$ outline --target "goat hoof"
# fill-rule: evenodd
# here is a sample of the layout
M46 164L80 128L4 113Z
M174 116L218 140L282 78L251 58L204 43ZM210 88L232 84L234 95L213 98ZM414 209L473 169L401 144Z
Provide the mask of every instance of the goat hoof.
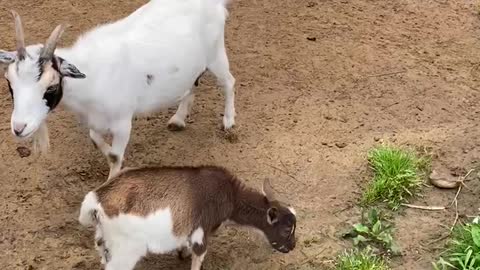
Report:
M168 123L167 128L169 129L167 130L174 131L181 131L185 129L185 125L182 125L177 123L171 122L173 123Z

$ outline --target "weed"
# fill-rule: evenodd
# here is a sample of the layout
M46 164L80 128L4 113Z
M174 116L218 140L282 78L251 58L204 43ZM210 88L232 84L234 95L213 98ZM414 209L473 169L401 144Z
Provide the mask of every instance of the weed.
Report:
M368 161L374 173L373 181L370 184L363 195L362 204L369 205L379 201L386 202L389 207L394 210L398 209L401 204L407 201L407 197L415 195L418 191L422 182L420 174L429 168L429 160L426 158L418 158L414 152L390 146L380 146L375 148L368 153Z
M346 251L338 257L337 263L335 269L336 270L390 270L390 268L382 257L375 256L373 252L369 248L362 251L356 249L354 250Z
M463 270L480 270L480 229L479 218L476 218L472 223L461 225L457 225L453 230L451 239L448 243L448 247L446 251L447 255L440 258L438 262L434 264L434 268L438 270L456 269Z
M373 207L368 213L363 212L361 223L355 224L350 232L344 235L345 238L351 237L355 246L362 248L367 247L372 248L385 255L399 255L400 251L399 248L393 240L392 233L393 227L387 220L385 216Z

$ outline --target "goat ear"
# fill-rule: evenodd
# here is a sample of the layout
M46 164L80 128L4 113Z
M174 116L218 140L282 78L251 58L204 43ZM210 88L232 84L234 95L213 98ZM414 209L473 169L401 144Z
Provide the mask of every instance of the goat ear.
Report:
M54 60L56 63L56 67L58 68L58 72L63 76L72 78L81 79L86 78L86 75L79 71L77 67L70 63L66 60L60 57L56 56L55 55Z
M6 64L6 65L10 64L14 62L16 57L16 52L12 52L0 50L0 64Z
M271 202L271 201L275 201L275 196L274 191L271 184L269 179L265 179L263 184L262 191L264 195L267 199L267 200Z
M274 207L272 207L267 210L267 222L271 225L276 224L274 223L278 222L278 209Z

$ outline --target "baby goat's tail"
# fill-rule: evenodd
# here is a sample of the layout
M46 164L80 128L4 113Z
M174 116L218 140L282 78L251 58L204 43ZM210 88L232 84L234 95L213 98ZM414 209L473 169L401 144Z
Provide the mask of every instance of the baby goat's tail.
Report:
M98 221L98 207L99 205L97 197L94 191L90 191L85 197L82 203L80 211L79 220L80 224L87 227L92 227L96 225Z

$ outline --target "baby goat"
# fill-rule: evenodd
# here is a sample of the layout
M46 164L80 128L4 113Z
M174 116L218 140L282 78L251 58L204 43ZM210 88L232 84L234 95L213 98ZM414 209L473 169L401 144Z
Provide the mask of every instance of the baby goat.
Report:
M229 63L224 44L224 28L227 15L226 0L151 0L130 15L115 22L99 26L81 36L71 48L56 49L57 43L64 30L62 25L57 26L44 45L40 44L25 47L24 34L20 16L13 11L16 35L16 51L0 51L0 64L9 65L5 74L14 105L11 120L11 133L20 138L27 138L33 135L34 140L43 152L48 148L48 133L45 121L48 115L61 101L88 125L90 137L94 144L106 157L109 163L111 176L120 170L130 136L133 116L169 108L179 103L177 111L168 124L171 129L182 129L194 99L193 86L204 71L208 70L215 75L225 94L225 108L223 123L225 130L231 129L235 124L234 93L234 79L229 70ZM113 137L111 147L103 138L110 133Z
M211 166L202 167L155 167L131 169L125 169L95 190L88 193L85 197L81 207L79 221L83 226L96 227L95 244L106 270L130 270L134 268L138 260L148 253L162 254L185 249L192 253L192 270L199 270L207 250L207 239L225 221L252 227L263 233L273 248L285 254L294 249L296 241L295 237L296 219L294 209L275 199L270 182L265 180L263 187L263 194L247 187L225 169Z

